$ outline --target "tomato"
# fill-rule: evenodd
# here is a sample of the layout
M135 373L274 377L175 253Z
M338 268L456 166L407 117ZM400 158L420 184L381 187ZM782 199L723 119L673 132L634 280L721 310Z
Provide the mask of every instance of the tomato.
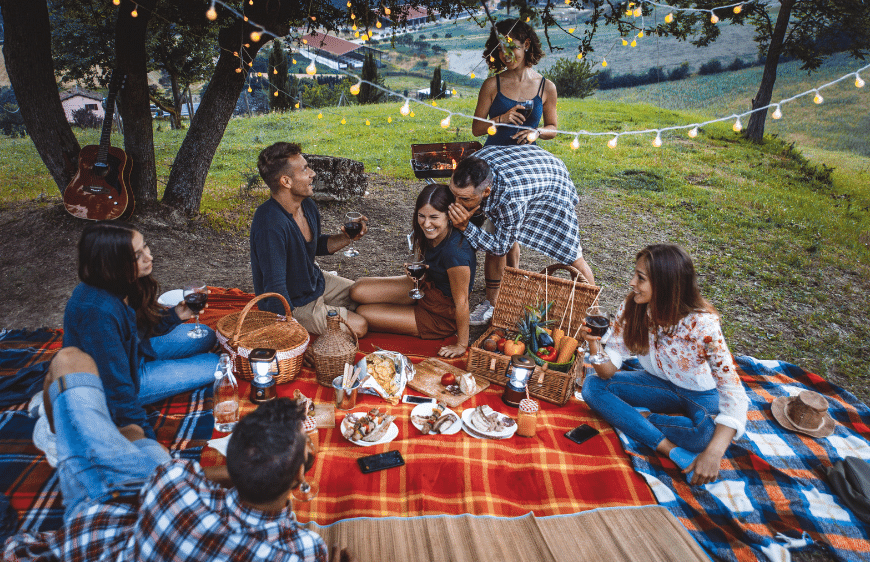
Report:
M509 340L506 338L500 338L497 343L497 348L500 352L504 353L505 345Z
M446 387L451 385L456 384L456 376L452 373L448 372L443 374L440 381L442 385Z

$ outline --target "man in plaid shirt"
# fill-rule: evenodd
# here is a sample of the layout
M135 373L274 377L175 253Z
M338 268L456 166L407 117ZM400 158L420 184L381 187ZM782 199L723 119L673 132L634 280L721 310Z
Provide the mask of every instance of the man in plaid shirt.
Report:
M313 463L313 453L302 429L303 411L297 404L284 397L261 406L239 422L228 445L226 469L211 470L208 477L198 463L172 459L158 442L145 438L140 426L115 427L109 415L104 393L93 358L75 348L63 348L51 363L45 386L46 413L57 435L58 472L66 510L66 524L57 532L21 533L7 540L4 560L78 561L115 560L165 561L170 560L250 560L326 562L327 552L322 537L298 525L290 508L290 493ZM349 561L353 556L333 548L333 560ZM236 485L228 490L213 480Z
M486 250L485 272L487 299L472 315L472 324L484 324L489 320L475 317L484 315L482 309L489 308L489 318L505 265L518 267L519 253L517 242L546 254L559 263L571 265L579 270L590 284L594 284L594 275L583 257L575 208L578 203L577 191L563 162L537 145L486 146L458 164L451 179L450 188L456 199L448 213L453 226L461 230L474 248ZM489 219L486 224L475 224L474 217Z

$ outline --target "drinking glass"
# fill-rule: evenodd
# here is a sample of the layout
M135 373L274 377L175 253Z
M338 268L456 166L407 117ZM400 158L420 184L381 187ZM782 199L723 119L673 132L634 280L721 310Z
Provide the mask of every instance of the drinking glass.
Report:
M344 229L348 236L352 239L359 235L362 230L362 214L355 212L348 212L345 217ZM344 256L351 257L357 256L360 252L353 247L353 241L343 253Z
M294 489L291 494L293 498L299 501L305 502L313 500L319 493L319 486L316 482L312 483L307 480L304 475L301 483L298 488ZM312 456L317 454L317 447L312 441L309 435L306 433L306 448Z
M597 304L589 307L586 312L585 323L589 330L591 336L603 338L610 326L610 321L607 313L604 308ZM603 343L600 343L598 353L590 356L590 363L595 364L603 364L609 361L609 356L604 352Z
M524 121L527 120L534 106L534 100L522 100L517 102L517 105L522 106L522 108L517 110L523 117Z
M188 332L187 336L191 338L201 338L207 336L207 331L202 328L198 320L199 315L206 305L208 300L208 291L207 286L203 283L197 281L188 283L184 286L183 293L183 299L189 309L194 313L195 319L195 327Z
M422 299L426 294L419 289L419 280L424 276L426 269L424 261L415 261L406 265L407 272L413 279L415 284L415 288L409 292L409 297L416 300Z

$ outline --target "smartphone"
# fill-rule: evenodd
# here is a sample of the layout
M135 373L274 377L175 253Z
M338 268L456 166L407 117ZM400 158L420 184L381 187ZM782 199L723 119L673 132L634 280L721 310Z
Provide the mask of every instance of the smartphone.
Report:
M404 395L402 399L402 403L415 404L423 404L434 403L437 401L433 398L429 397L408 395Z
M599 434L598 430L586 424L583 424L571 430L570 430L563 435L578 444L581 444L593 437Z
M362 473L365 474L399 466L403 466L405 462L399 451L393 450L386 452L359 458L357 460Z

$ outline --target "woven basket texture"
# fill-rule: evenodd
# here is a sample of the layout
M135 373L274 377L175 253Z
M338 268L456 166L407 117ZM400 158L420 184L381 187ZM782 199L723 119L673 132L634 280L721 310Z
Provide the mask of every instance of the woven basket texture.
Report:
M264 293L251 300L242 311L229 314L218 320L216 327L218 340L232 357L236 375L247 381L253 380L254 375L247 357L252 350L259 348L275 349L278 362L278 374L275 378L277 385L292 381L301 370L304 353L310 340L307 330L292 318L292 309L284 297L276 293ZM285 307L286 315L282 317L274 313L252 309L258 301L271 297L278 298ZM236 360L240 356L244 360Z
M317 381L320 385L332 388L332 382L336 377L344 374L344 368L346 364L354 365L356 354L358 350L358 338L348 323L338 315L327 317L327 333L322 335L312 343L308 352L314 361ZM347 327L348 332L341 331L341 323Z
M537 273L506 267L495 306L491 326L470 346L467 370L503 387L507 383L506 372L510 362L510 356L484 350L480 345L497 327L516 333L516 325L526 311L525 306L535 306L544 301L555 301L548 317L554 320L554 327L562 327L572 338L584 321L586 309L594 302L600 291L599 287L587 284L581 273L572 267L557 264L552 265ZM583 373L582 360L575 360L571 368L565 373L536 367L528 383L529 394L535 397L557 405L565 405L573 392L574 380ZM566 270L572 278L568 279L552 276L557 270Z

